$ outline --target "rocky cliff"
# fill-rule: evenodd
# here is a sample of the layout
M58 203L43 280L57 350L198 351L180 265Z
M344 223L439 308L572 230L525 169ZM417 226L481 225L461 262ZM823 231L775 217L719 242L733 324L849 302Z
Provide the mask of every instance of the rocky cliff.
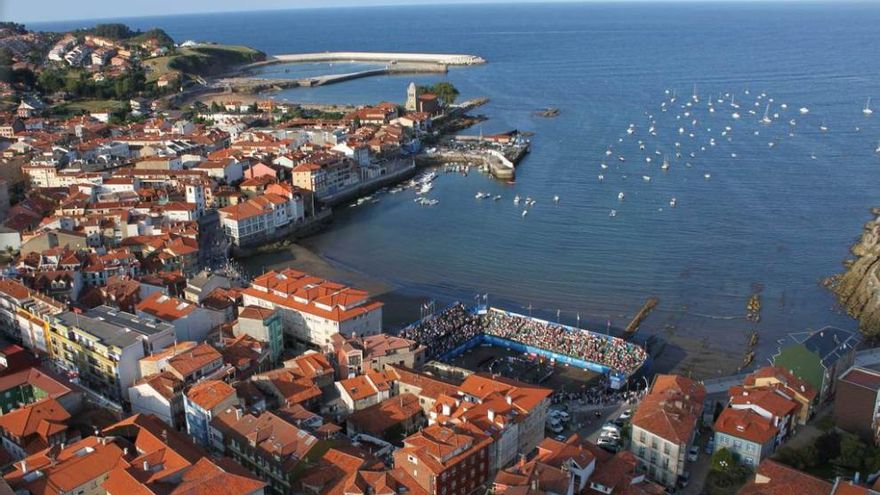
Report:
M874 208L871 213L876 217L867 223L858 242L852 246L851 251L855 258L844 262L845 272L828 279L828 286L837 296L842 306L846 309L848 313L859 321L861 330L868 336L876 338L880 336L880 277L880 229L880 208Z

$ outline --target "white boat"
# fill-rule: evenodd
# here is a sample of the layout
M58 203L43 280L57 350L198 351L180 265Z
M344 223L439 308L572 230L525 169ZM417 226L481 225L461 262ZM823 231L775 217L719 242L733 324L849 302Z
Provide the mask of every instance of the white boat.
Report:
M769 124L772 123L772 119L769 116L769 111L770 105L768 104L765 109L765 112L763 117L760 121L765 124Z
M475 194L475 199L482 199L487 198L491 196L491 194L484 192L479 192Z
M809 113L810 111L808 107L801 107L799 110L800 114L802 114L804 115Z
M642 176L642 177L645 182L649 182L651 181L651 177L646 175Z
M677 202L676 198L674 196L670 201L669 203L670 207L675 207Z
M820 131L825 132L829 131L828 130L828 128L824 123L819 126Z
M814 152L812 154L811 152L810 158L814 160L818 159L817 158Z
M736 153L732 153L729 155L733 158L736 158L737 156L737 154Z
M649 155L648 157L645 158L646 163L651 163L652 159Z
M528 214L528 210L523 210L521 216L524 217Z
M609 149L610 150L606 150L605 154L606 156L610 156L612 153L613 152Z
M708 180L711 178L711 174L709 173L705 173L704 176L705 179Z
M624 198L624 194L623 192L619 192L618 197L619 200L623 200Z
M796 126L796 121L795 119L791 119L789 122L790 125L792 126Z
M513 201L514 204L517 205L520 203L521 199L519 195L516 195Z
M421 185L421 186L417 192L417 194L422 195L429 193L432 190L433 186L429 181L429 183L425 183Z
M622 156L618 156L618 160L621 162L624 162L625 160L626 159Z
M880 143L878 143L878 145L875 150L876 153L880 153Z
M780 106L783 110L787 109L788 107L786 103L782 103Z
M873 114L873 110L870 108L870 104L871 98L869 97L866 102L866 104L863 110L862 111L864 115L868 116L872 114Z
M669 168L669 162L667 158L665 156L661 166L661 168L662 170L667 171Z
M775 142L771 141L769 142L768 143L768 147L773 148L775 146Z
M603 174L599 174L598 176L598 180L600 181L604 181L604 176Z
M495 195L493 199L494 201L498 201L502 199L502 196L500 195Z
M608 168L606 164L605 163L601 163L600 166L603 170L607 169Z
M613 209L612 209L609 214L610 217L616 217L617 213L617 211Z
M554 203L558 203L560 199L558 195L554 195L553 199Z

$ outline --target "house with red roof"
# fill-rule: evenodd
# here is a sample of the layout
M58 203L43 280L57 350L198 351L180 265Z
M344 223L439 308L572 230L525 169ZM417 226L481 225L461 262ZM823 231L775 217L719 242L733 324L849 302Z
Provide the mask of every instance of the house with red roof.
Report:
M693 444L699 426L706 394L705 386L691 379L677 375L666 375L660 374L655 376L654 382L632 418L632 438L630 449L638 459L640 468L645 470L650 478L668 487L675 487L679 478L686 470L686 453Z
M332 334L337 333L348 335L376 335L381 333L383 303L371 300L367 292L291 269L279 271L270 271L253 279L251 286L242 290L244 304L276 309L281 313L284 333L287 337L324 348L330 348Z
M394 452L394 465L413 479L424 490L431 495L440 495L454 493L471 493L488 481L491 468L489 450L492 439L477 428L470 428L443 426L434 424L404 439L404 447Z
M68 429L68 422L71 417L59 402L51 398L46 398L0 416L0 438L3 448L15 458L20 459L43 450L51 446L78 440L80 435L73 429Z
M144 298L136 307L136 314L142 318L156 320L170 324L174 327L177 341L185 341L204 342L211 330L222 323L222 314L216 315L211 311L200 307L190 302L166 295L160 292L154 292Z
M752 479L738 491L736 495L831 495L834 487L831 483L772 460L766 458L758 466Z
M726 408L721 413L715 423L714 443L716 451L723 448L731 452L737 460L747 466L754 467L762 460L774 452L779 434L779 427L774 425L773 421L748 408L738 409Z

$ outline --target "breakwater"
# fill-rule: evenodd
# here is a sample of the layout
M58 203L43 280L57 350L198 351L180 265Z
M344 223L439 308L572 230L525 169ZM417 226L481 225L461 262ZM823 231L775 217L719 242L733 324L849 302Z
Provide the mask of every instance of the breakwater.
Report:
M273 64L284 63L341 62L345 61L358 62L400 63L404 62L419 63L431 63L458 66L476 65L485 64L486 60L476 55L460 54L416 53L394 52L350 52L325 52L275 55L264 61L253 64L248 67L256 67Z

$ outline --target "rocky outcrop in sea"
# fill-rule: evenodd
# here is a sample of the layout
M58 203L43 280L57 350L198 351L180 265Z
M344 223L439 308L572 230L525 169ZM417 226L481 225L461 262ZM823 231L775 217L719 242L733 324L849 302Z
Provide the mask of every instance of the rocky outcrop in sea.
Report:
M858 242L852 246L851 251L855 258L844 261L845 272L827 279L827 285L837 296L840 303L850 315L858 320L862 331L867 337L880 338L880 208L875 208L871 210L875 218L865 224L863 232Z

